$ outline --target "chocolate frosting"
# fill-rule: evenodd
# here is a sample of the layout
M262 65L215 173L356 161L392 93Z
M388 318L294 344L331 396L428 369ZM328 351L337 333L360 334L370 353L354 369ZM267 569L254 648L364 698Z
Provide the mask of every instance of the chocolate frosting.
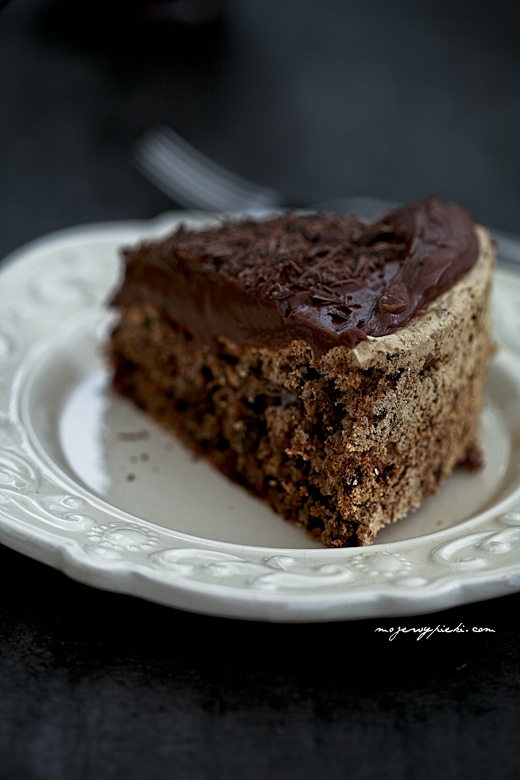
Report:
M187 230L183 225L164 241L149 242L125 251L126 278L111 303L120 308L142 299L152 303L202 345L221 335L241 345L280 347L295 339L307 341L317 356L336 346L354 347L369 336L380 337L400 329L473 266L478 256L478 242L471 217L461 207L431 198L398 209L371 223L357 216L288 213L263 220L227 221L203 230Z

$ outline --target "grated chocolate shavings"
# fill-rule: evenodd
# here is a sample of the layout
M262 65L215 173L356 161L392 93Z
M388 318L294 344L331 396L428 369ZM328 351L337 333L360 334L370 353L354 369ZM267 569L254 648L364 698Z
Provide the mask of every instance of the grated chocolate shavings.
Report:
M188 232L182 225L165 244L164 257L176 257L185 260L200 258L202 267L216 270L225 277L239 279L246 290L257 290L263 296L281 300L299 292L311 291L315 302L342 305L346 304L344 288L347 283L357 288L374 275L384 276L384 267L389 258L394 261L407 254L410 237L397 235L380 222L377 227L357 216L346 217L332 214L297 215L293 211L261 221L247 220L236 222L227 219L214 228L208 228L199 234Z

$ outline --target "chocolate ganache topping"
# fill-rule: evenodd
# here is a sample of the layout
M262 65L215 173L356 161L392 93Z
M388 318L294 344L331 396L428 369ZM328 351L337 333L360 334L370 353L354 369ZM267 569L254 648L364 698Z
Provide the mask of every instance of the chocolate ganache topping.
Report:
M209 343L215 337L224 336L239 344L275 348L298 338L307 342L318 355L338 345L353 348L369 336L385 336L403 327L431 301L446 290L474 265L478 256L478 242L471 217L460 207L433 198L400 208L371 223L357 216L288 213L263 220L228 221L203 230L187 230L183 225L165 241L148 243L126 251L126 278L112 305L123 306L142 298L161 309L167 318L181 325L198 343Z

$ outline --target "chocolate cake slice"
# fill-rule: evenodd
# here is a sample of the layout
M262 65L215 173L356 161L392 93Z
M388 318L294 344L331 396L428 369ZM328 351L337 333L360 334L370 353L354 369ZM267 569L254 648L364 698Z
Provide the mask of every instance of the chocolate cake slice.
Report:
M147 242L125 251L125 276L111 303L119 315L109 343L114 388L180 437L190 448L267 503L286 520L300 525L325 545L339 547L371 544L378 530L416 508L464 461L476 442L483 401L486 370L493 350L488 312L495 251L486 230L476 226L461 207L432 199L395 210L373 223L356 216L286 213L261 220L230 220L195 231L181 226L165 240Z

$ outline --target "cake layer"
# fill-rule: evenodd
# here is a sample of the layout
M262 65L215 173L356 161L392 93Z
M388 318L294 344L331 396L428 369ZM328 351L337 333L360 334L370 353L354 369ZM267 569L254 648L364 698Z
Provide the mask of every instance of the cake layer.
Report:
M394 332L411 320L426 304L447 289L476 263L479 248L470 216L459 207L432 199L426 202L410 204L372 223L353 216L290 213L260 221L227 222L200 232L186 231L182 225L167 241L149 243L126 252L126 280L113 301L119 308L144 299L191 333L200 344L222 335L237 344L278 347L302 338L318 355L339 344L350 348L371 336L379 336Z
M477 438L488 363L493 350L488 317L494 255L487 231L472 228L477 261L471 261L472 240L455 240L450 226L443 241L438 228L437 244L444 256L443 273L435 272L436 285L425 284L422 269L429 264L431 242L419 240L414 233L409 242L387 241L384 253L379 239L373 243L392 267L392 280L407 278L407 289L437 290L429 304L420 296L416 315L399 329L391 319L389 334L376 336L366 333L345 339L341 326L323 332L311 317L301 329L292 319L284 340L260 330L258 312L281 310L285 298L263 293L258 279L256 312L239 331L225 332L222 299L216 312L211 285L231 282L230 263L222 276L215 271L215 242L207 265L203 251L197 261L195 247L208 246L203 235L191 233L127 252L126 279L114 299L120 318L111 338L110 351L115 388L183 439L188 446L275 509L285 519L303 526L312 536L329 546L370 545L379 529L421 505L466 457ZM184 268L206 269L207 279L187 300L210 300L206 306L191 308L179 292L189 277ZM360 277L362 285L373 291L374 253L358 263L373 270ZM254 296L248 284L232 282L235 295ZM458 281L439 292L456 267ZM314 283L304 294L321 296L324 290ZM242 304L233 310L239 324L245 316ZM389 288L388 277L376 300L382 301ZM406 265L410 253L423 258ZM323 231L316 245L323 247ZM278 334L287 315L276 326ZM184 280L177 287L175 274Z

